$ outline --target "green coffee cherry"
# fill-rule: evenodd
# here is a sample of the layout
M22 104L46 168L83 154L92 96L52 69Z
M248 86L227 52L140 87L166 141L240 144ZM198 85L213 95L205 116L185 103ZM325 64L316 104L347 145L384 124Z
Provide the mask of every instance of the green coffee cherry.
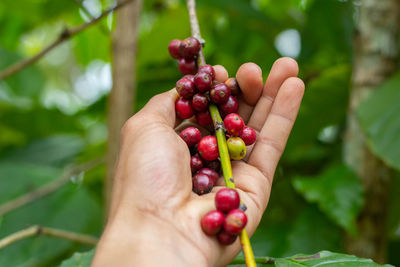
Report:
M239 137L230 137L227 141L228 150L230 155L231 159L235 160L239 160L245 157L246 153L246 147L244 141Z

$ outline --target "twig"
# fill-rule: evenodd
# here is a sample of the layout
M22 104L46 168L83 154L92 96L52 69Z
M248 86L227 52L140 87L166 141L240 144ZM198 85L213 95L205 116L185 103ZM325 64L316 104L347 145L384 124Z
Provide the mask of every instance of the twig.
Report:
M265 256L266 257L256 257L254 258L256 263L259 264L266 264L264 265L271 264L269 265L275 264L275 258L273 258ZM245 263L245 259L235 259L229 264L232 265L239 264L243 264Z
M95 18L88 9L84 6L83 1L84 0L75 0L75 3L80 6L79 7L86 16L91 20ZM104 24L100 24L99 27L102 32L103 33L108 35L110 32L110 30L109 29L104 27Z
M98 238L89 235L72 232L63 230L45 227L39 225L35 225L16 232L8 236L7 236L0 240L0 250L9 245L20 240L31 237L35 236L44 235L64 239L85 244L92 245L96 245L98 241Z
M89 27L95 24L102 19L112 12L122 7L133 0L127 0L120 3L111 8L108 9L102 13L102 14L88 22L76 27L71 29L65 28L56 40L41 51L37 54L30 58L19 61L15 63L3 70L0 74L0 81L20 71L24 68L34 63L60 44Z
M216 133L221 164L225 181L226 187L231 188L235 188L229 154L226 142L226 138L225 133L222 126L223 122L217 107L215 105L211 104L209 108L214 125ZM202 48L204 44L204 40L202 38L200 33L200 29L196 13L195 0L187 0L187 4L192 35L199 40L202 44L199 54L198 61L198 67L206 64ZM246 229L243 229L240 235L240 240L242 245L242 249L245 256L245 262L248 267L256 267L256 263L254 259L254 256L250 242Z
M11 211L34 201L55 191L65 184L70 180L71 176L73 176L86 171L104 162L104 158L98 158L86 163L77 166L71 167L67 167L63 174L59 178L28 193L3 204L0 207L0 216L1 216Z

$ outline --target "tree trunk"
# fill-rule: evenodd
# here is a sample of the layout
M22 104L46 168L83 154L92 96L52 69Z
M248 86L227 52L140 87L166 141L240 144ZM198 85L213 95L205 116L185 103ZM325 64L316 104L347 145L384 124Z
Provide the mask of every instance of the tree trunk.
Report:
M387 243L386 235L387 199L391 177L391 170L369 150L366 144L366 140L356 115L356 110L361 101L367 97L373 90L396 71L396 61L398 57L398 29L400 21L400 0L360 0L358 26L355 38L354 64L353 68L352 87L346 133L344 143L344 160L357 174L363 182L365 193L365 201L364 208L357 221L358 229L358 237L346 236L346 252L359 256L373 259L378 262L382 263L386 261Z
M120 136L120 131L124 123L133 114L133 105L135 97L136 81L135 73L136 71L136 61L137 45L138 39L137 35L139 20L139 16L142 3L142 0L134 0L116 13L116 28L112 38L113 72L112 70L113 87L108 100L108 137L107 160L107 174L104 188L106 213L108 213L116 162L119 150ZM125 0L120 0L117 2L122 2Z

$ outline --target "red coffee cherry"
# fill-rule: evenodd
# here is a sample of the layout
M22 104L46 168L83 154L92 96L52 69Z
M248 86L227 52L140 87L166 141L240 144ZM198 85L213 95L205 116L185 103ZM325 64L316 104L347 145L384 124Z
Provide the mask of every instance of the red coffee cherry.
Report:
M240 160L245 157L246 153L246 146L243 140L239 137L230 137L227 141L227 145L229 153L231 159L236 160Z
M180 96L181 96L186 99L191 99L195 93L195 84L191 80L184 78L182 78L176 82L176 90Z
M190 74L186 74L188 75L185 75L181 78L185 78L191 80L193 83L194 81L194 75Z
M211 161L215 160L218 158L219 154L218 146L216 137L214 136L206 136L202 138L198 144L198 150L201 157L206 160Z
M219 105L220 112L221 110L224 115L227 115L231 113L235 113L238 111L239 105L238 101L236 97L231 95L225 103Z
M198 172L199 174L203 174L208 175L211 179L213 183L214 187L215 186L218 180L219 176L219 174L215 171L209 168L201 168Z
M215 196L215 203L217 210L222 211L220 212L226 213L230 211L239 207L240 203L240 198L238 193L236 190L229 188L223 188L218 191Z
M176 59L180 58L182 56L180 50L180 46L182 41L180 40L175 39L170 42L168 46L168 50L171 56L172 57Z
M220 244L224 245L228 245L232 244L236 241L237 237L237 235L232 235L228 233L223 229L222 231L217 234L217 238Z
M213 85L211 88L210 93L210 97L213 102L217 104L222 104L228 101L228 99L230 95L230 91L229 87L226 84L222 83L218 83L220 84Z
M254 144L256 140L256 134L255 130L250 127L246 126L244 126L242 133L240 136L244 142L246 146L248 146Z
M188 127L181 131L181 132L179 135L186 143L189 147L193 146L199 142L201 140L202 136L200 130L195 127Z
M185 99L181 97L181 98L178 99L175 104L175 109L177 114L180 119L187 119L193 116L193 111L192 109L190 100L186 99Z
M204 233L208 235L216 235L221 229L224 222L224 216L222 212L215 210L209 212L205 215L204 216L201 221L201 226L203 230Z
M180 58L178 61L178 67L182 75L189 74L195 74L197 69L196 62L194 59L190 59Z
M194 82L197 89L201 92L206 92L209 90L210 90L212 83L212 79L210 75L208 73L204 72L198 72L194 77Z
M241 92L241 90L238 83L236 78L229 78L229 79L225 81L225 83L231 90L231 95L235 95L235 96L240 94Z
M200 93L198 93L194 95L192 99L192 107L197 111L205 111L208 109L209 103L208 99L207 98L204 94Z
M245 124L241 117L237 114L235 113L231 113L226 116L224 120L224 125L227 132L229 134L233 136L239 136L241 135Z
M213 170L217 172L217 174L220 170L221 165L220 164L219 160L214 160L216 161L205 161L204 164L205 167Z
M247 217L245 213L240 209L234 209L229 212L226 217L224 223L224 230L228 233L234 235L234 234L238 234L243 230L247 223Z
M202 174L197 174L193 176L192 181L192 191L200 195L208 193L212 190L213 186L213 183L211 179L208 175Z
M196 38L192 37L188 37L181 42L180 47L180 51L184 58L191 59L192 59L197 56L200 50L200 43Z
M202 159L197 155L193 155L195 156L191 156L191 159L190 164L192 173L194 173L200 170L201 168L202 170L203 164ZM208 174L204 173L202 174L206 174L206 175ZM214 186L214 183L213 184Z
M204 110L206 111L199 112L195 114L195 116L197 123L201 126L206 127L212 125L213 123L211 116L208 110Z
M216 76L214 68L210 65L206 64L207 65L204 65L199 68L199 72L204 72L210 75L213 81L215 78L215 74Z

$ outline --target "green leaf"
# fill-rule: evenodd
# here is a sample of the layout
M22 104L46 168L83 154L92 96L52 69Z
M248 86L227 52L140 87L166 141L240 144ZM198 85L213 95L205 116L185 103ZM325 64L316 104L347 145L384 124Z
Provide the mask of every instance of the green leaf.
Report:
M361 125L367 137L367 140L373 152L383 160L388 165L400 170L400 137L399 133L400 129L400 118L399 114L400 106L400 72L399 72L380 86L364 101L360 105L357 110Z
M281 259L276 260L275 266L280 267L297 267L301 266L310 267L322 266L327 267L335 267L339 266L344 267L368 267L383 266L375 263L370 259L359 258L355 256L331 252L329 251L321 251L321 252L311 255L298 254L289 258ZM390 265L386 264L385 266L389 267Z
M345 166L343 165L338 165L331 167L316 177L298 177L293 180L293 184L296 190L306 198L306 200L312 203L317 203L320 209L329 216L332 220L352 234L356 233L355 219L362 207L363 203L363 188L361 183L354 173Z
M59 267L89 267L93 258L95 253L95 249L82 253L74 253L71 258L67 259L68 260L63 261Z

